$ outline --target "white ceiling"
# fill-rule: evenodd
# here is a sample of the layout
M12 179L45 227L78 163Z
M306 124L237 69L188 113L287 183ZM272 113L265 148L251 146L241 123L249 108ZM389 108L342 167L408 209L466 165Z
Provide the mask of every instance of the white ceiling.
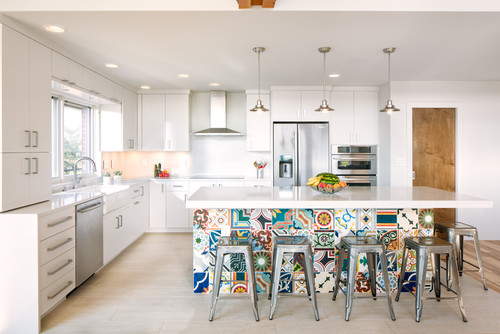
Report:
M387 57L381 50L386 47L396 47L397 51L392 57L392 80L397 81L459 81L500 80L500 13L440 12L384 12L256 11L239 11L83 12L8 12L4 14L37 32L53 43L75 55L92 68L136 89L145 83L155 89L175 89L210 90L209 82L217 82L222 85L216 89L232 90L257 89L257 55L251 50L255 46L263 46L267 50L261 55L262 89L277 85L322 85L322 57L317 47L330 46L333 50L327 56L327 73L341 73L341 78L327 80L328 85L355 86L383 85L387 80ZM41 28L46 24L63 25L67 31L62 34L50 34ZM102 66L108 62L119 64L120 68L112 70ZM190 74L188 79L177 78L178 73Z

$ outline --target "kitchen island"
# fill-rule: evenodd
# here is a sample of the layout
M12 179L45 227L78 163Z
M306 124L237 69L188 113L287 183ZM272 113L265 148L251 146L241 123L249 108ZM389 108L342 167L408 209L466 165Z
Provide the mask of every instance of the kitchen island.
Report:
M309 237L314 247L314 264L316 291L320 293L333 292L335 273L340 240L342 236L371 235L382 241L386 247L391 291L397 290L397 280L401 265L405 237L430 236L434 233L433 208L492 208L493 201L427 187L351 187L334 194L324 194L306 187L227 187L213 188L205 187L200 189L186 201L186 206L193 209L193 273L195 293L211 293L216 244L220 236L230 235L251 237L254 250L254 261L258 293L268 292L270 285L273 235L301 235ZM232 255L225 258L221 291L232 293L247 292L245 260L240 255ZM281 270L282 282L279 288L279 293L300 293L306 291L301 259L291 254L284 260ZM357 271L358 278L366 277L368 272L366 256L360 256ZM407 277L415 275L415 258L412 253L407 265ZM356 290L367 293L370 289L368 282L359 282ZM383 285L380 272L375 279Z

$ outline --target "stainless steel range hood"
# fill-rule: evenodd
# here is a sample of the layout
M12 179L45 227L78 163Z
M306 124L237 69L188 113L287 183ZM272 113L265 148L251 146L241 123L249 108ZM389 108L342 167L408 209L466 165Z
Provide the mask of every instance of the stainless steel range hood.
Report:
M193 133L193 135L200 136L239 136L243 135L243 134L234 130L226 128L226 91L211 91L210 94L211 99L210 118L210 128Z

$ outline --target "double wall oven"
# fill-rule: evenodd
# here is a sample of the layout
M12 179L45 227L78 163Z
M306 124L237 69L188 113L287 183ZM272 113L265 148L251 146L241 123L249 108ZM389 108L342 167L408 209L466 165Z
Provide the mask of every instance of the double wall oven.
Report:
M345 181L350 186L372 186L376 185L377 176L377 145L332 145L332 173L338 175L340 179Z

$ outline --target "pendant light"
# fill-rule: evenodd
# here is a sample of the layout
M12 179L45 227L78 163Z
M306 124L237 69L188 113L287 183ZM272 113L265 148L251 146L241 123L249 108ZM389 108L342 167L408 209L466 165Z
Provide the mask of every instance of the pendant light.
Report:
M390 55L395 52L396 48L384 48L383 51L384 53L388 54L388 98L387 103L384 109L381 109L380 112L387 112L389 115L393 112L401 111L393 105L391 98L391 86L390 65Z
M329 47L322 47L318 49L320 53L323 53L323 99L321 104L319 108L314 111L319 112L321 112L326 113L330 111L334 111L334 109L329 107L326 98L326 53L327 53L332 49Z
M265 112L269 111L268 109L263 106L260 95L260 53L264 52L266 48L262 47L254 47L252 50L258 54L258 99L255 107L249 110L252 112Z

